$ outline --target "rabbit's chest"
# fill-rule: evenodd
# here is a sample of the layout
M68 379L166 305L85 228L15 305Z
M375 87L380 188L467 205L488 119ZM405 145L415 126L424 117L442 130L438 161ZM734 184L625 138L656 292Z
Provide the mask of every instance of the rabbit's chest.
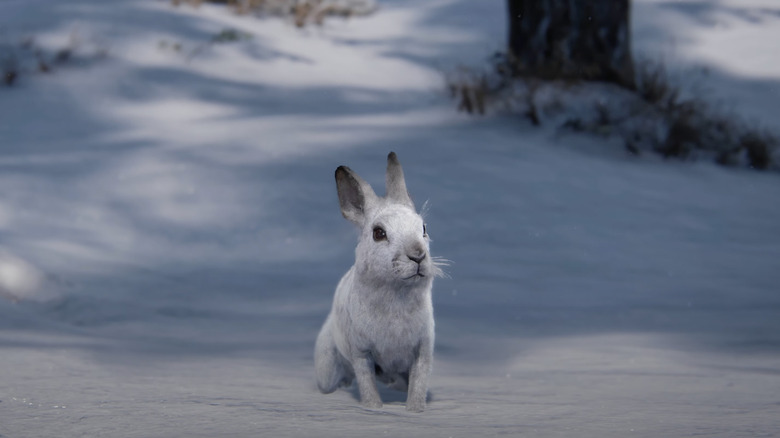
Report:
M376 363L389 371L394 370L406 370L414 360L419 345L427 330L426 326L419 315L405 317L385 315L376 319L369 336L366 345Z
M367 312L370 316L364 320L363 326L359 329L362 333L364 348L371 351L372 355L378 363L383 363L388 366L396 362L402 367L413 360L419 345L424 336L428 333L433 315L424 308L407 308L403 306L389 306L379 311Z

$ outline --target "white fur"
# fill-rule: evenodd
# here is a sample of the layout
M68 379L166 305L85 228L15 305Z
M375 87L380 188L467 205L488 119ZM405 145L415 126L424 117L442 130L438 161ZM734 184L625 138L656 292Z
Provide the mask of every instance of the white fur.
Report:
M407 193L402 171L395 154L388 155L387 196L382 198L376 196L370 186L348 168L342 166L336 171L337 187L343 215L361 228L354 264L337 285L332 308L317 338L315 349L315 365L318 388L324 393L329 393L356 380L362 405L377 409L382 406L375 378L395 389L408 391L406 410L420 412L425 408L428 380L432 366L434 339L434 323L431 296L433 277L442 273L429 253L429 238L423 233L424 225ZM374 230L377 226L384 228L387 240L374 241Z

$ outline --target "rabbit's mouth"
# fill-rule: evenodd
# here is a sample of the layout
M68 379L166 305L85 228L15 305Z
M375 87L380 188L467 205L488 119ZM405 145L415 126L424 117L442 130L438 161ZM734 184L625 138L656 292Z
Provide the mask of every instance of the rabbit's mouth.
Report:
M400 260L400 257L393 260L393 268L396 278L405 282L410 282L423 281L428 278L431 274L429 263L423 261L421 257L420 262Z

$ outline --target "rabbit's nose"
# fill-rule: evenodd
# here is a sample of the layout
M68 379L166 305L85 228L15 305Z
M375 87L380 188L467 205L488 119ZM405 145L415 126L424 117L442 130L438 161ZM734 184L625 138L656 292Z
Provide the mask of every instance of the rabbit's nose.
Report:
M413 261L419 264L424 260L426 256L426 252L421 252L416 255L407 255L408 258Z

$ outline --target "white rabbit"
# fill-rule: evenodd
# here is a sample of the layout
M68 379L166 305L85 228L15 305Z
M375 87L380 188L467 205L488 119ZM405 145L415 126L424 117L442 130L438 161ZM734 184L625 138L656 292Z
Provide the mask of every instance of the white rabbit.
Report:
M406 410L416 412L423 412L426 402L428 379L431 372L434 346L434 324L431 291L434 276L442 275L442 271L429 253L429 240L423 219L417 212L407 191L402 169L395 152L388 154L385 198L378 197L367 183L346 166L338 167L335 174L339 202L343 216L361 228L354 266L341 278L336 290L332 308L317 338L314 352L317 384L322 393L331 393L341 386L348 386L356 378L362 405L371 409L383 406L376 386L375 377L395 390L408 391Z

